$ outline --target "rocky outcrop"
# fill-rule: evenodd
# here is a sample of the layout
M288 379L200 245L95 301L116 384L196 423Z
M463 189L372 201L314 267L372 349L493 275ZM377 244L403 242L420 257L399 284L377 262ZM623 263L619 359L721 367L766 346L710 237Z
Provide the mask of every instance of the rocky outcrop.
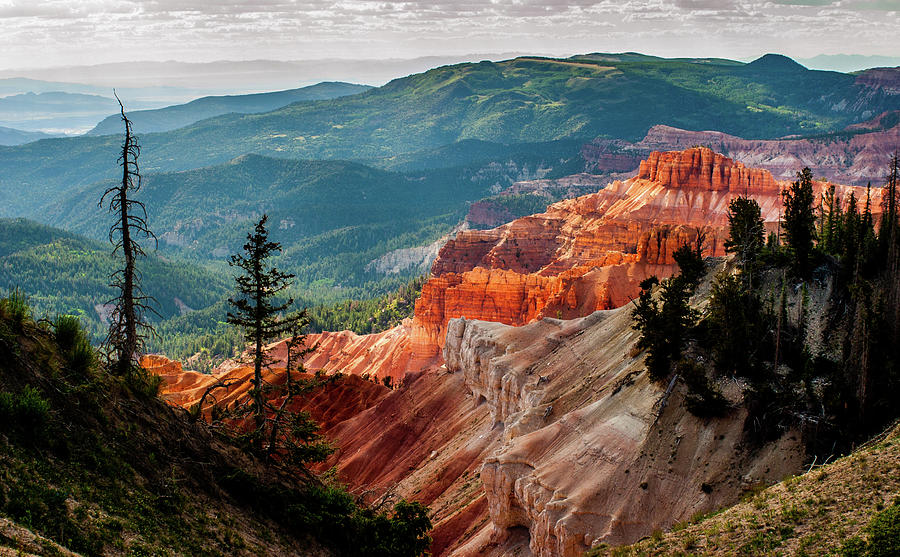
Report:
M749 140L716 131L689 131L663 125L653 126L642 140L636 143L599 139L584 146L581 151L588 169L594 172L620 171L623 167L633 170L654 151L679 150L702 145L753 168L767 170L778 180L792 180L800 168L809 167L815 175L838 183L863 186L870 182L875 186L881 186L890 157L900 143L900 125L895 111L878 115L869 121L849 126L846 132L815 138L788 138L772 140ZM856 78L871 83L870 90L895 88L900 73L892 70L883 75L873 69Z
M520 325L543 317L576 318L597 310L618 307L637 296L639 282L651 274L666 276L674 270L673 252L681 245L701 241L705 255L724 255L728 202L739 195L751 196L760 204L763 218L774 231L782 208L781 190L789 184L778 181L766 170L749 168L707 148L691 148L683 151L653 152L641 163L638 175L625 181L614 181L599 192L552 204L544 213L521 218L494 229L464 231L442 248L432 268L432 276L419 298L411 331L413 352L421 359L433 358L443 345L448 319L463 317ZM845 200L851 190L861 199L866 191L837 185L837 194ZM818 194L830 184L818 181L814 186ZM873 206L877 206L879 192L874 191Z
M421 274L427 273L438 254L441 247L449 240L455 237L456 233L467 228L467 221L465 221L448 234L427 245L407 248L400 248L389 252L367 264L365 270L385 274L396 274L412 270Z
M705 148L651 154L632 179L614 181L598 192L553 204L543 213L521 218L494 229L462 231L441 249L411 319L376 336L339 332L308 336L317 349L305 359L306 370L351 375L343 386L305 403L326 426L326 435L340 448L323 467L336 467L340 478L358 492L379 497L390 490L429 505L433 511L435 555L576 555L596 542L624 543L735 499L744 488L795 471L798 465L797 439L786 438L748 454L740 443L744 415L740 412L703 423L683 410L681 385L676 385L666 406L658 404L665 390L646 379L627 304L638 293L638 283L651 274L666 276L674 270L672 254L679 245L701 241L706 255L722 255L729 200L747 194L760 202L763 218L774 226L781 212L780 190L786 183ZM223 400L246 396L248 369L236 361L206 377L157 360L169 400L188 406L213 380L237 379ZM394 378L395 390L359 378L364 375ZM267 347L277 364L285 360L284 342ZM725 394L737 400L741 389L724 384ZM838 195L865 192L839 185ZM279 382L277 366L266 381ZM818 193L828 183L816 182Z
M653 182L670 189L688 188L715 192L724 191L738 195L768 196L779 193L782 188L769 172L758 168L750 169L742 164L709 149L693 148L684 151L664 152L653 152L640 164L637 178Z
M727 417L704 422L686 412L682 404L683 385L677 385L665 406L660 404L665 388L650 382L643 372L643 360L632 352L635 336L628 307L567 321L545 319L519 328L462 319L451 321L444 353L449 371L462 373L474 397L488 406L496 428L504 428L503 441L480 469L491 522L454 551L456 555L502 555L521 542L525 530L528 554L547 556L576 556L598 542L618 544L637 539L658 528L667 528L678 520L731 502L752 485L774 481L800 467L803 453L797 436L792 434L753 452L740 446L745 416L740 410ZM740 397L738 389L725 387L730 397Z
M188 408L198 403L211 386L218 385L223 387L208 391L213 397L204 401L204 411L213 403L226 407L246 398L253 372L252 366L232 364L219 369L211 375L183 369L180 363L159 355L147 355L141 358L140 366L163 379L161 390L162 397L173 405ZM387 387L356 375L331 374L320 386L302 397L298 397L291 409L295 411L309 411L325 433L334 426L361 413L375 404L390 391ZM273 365L264 371L264 378L269 384L278 385L283 384L285 380L284 368ZM313 374L297 374L294 378L311 379Z

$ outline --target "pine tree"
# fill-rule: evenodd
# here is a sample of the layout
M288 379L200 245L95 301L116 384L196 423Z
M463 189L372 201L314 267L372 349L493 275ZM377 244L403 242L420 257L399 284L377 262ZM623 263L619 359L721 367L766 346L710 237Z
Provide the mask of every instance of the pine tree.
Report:
M816 218L813 206L814 197L812 183L812 175L809 168L805 168L797 174L798 180L792 183L790 187L782 192L784 208L783 221L786 242L792 253L793 272L800 278L808 278L811 271L811 258L814 242L816 238L815 227Z
M228 264L243 271L235 279L239 296L228 299L235 311L227 313L227 321L242 328L246 338L251 344L254 369L250 393L252 400L250 408L255 426L251 438L256 449L262 450L262 441L266 437L267 409L262 373L271 361L263 348L270 341L277 339L294 330L305 315L281 316L293 303L293 298L279 304L275 301L278 294L288 288L294 275L282 272L273 266L269 266L268 259L282 250L279 243L269 241L266 226L268 216L264 214L255 226L254 232L247 235L247 243L243 246L244 254L233 255Z
M112 301L114 308L110 315L110 327L105 343L110 353L111 368L121 375L131 375L137 364L148 334L152 334L152 329L145 319L146 312L156 312L149 304L154 299L144 295L141 286L141 275L137 267L137 259L146 256L137 237L157 239L148 228L146 208L143 203L130 197L140 190L142 180L137 161L140 151L137 139L133 134L131 121L127 118L123 104L116 94L120 106L121 118L125 126L125 136L118 161L122 168L122 181L104 191L99 202L101 209L109 196L108 211L116 215L116 221L109 229L109 239L113 246L113 257L120 252L123 259L122 267L113 272L110 278L110 286L120 293Z
M752 269L764 244L765 227L761 216L761 209L755 200L745 197L739 197L730 201L728 209L729 236L724 245L727 252L736 254L739 267L749 282L752 282Z
M845 277L850 277L850 283L856 282L859 272L859 255L863 236L862 221L855 195L852 192L848 200L847 209L842 223L843 237L841 255Z

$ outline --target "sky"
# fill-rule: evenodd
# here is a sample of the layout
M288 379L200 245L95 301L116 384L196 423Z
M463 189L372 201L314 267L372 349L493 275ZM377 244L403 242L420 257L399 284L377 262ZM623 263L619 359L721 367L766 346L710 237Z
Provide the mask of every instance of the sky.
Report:
M345 0L334 2L311 0L0 0L0 69L45 67L143 60L197 61L270 59L293 60L332 58L400 58L494 52L566 56L578 53L635 51L662 56L711 56L748 60L770 51L801 59L821 54L851 54L900 56L900 0L601 0L471 0L391 1Z

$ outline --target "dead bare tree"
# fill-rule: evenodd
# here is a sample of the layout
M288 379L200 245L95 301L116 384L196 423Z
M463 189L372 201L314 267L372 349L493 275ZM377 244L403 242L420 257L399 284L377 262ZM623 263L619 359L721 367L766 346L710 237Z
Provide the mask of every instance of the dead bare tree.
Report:
M130 375L135 368L148 335L153 333L145 318L147 312L157 313L148 303L156 301L151 297L144 295L141 285L141 274L136 265L136 259L147 256L137 238L152 239L156 245L156 237L148 228L146 206L130 196L140 191L141 177L137 161L141 150L121 100L115 95L120 106L121 118L125 127L125 135L118 163L122 168L122 181L104 191L99 202L101 209L108 198L108 211L117 216L109 231L109 239L113 247L112 256L120 255L123 264L110 275L110 286L118 291L118 295L107 303L115 304L110 316L110 328L104 344L110 361L110 368L120 375Z

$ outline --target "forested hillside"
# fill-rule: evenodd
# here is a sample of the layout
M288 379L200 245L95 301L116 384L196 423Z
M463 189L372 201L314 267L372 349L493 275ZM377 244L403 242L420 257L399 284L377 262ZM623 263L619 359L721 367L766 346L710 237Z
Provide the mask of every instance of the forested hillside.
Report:
M108 286L110 274L118 263L112 258L110 246L64 231L22 219L0 219L0 291L4 294L17 288L39 315L69 314L79 316L96 341L106 333L101 317L106 318L106 305L115 292ZM141 264L146 292L156 300L157 321L209 306L225 297L231 286L229 278L214 274L198 266L170 261L151 253Z
M387 280L387 290L399 283L365 266L391 250L427 244L445 234L464 218L469 204L521 177L529 177L542 169L547 173L559 159L524 153L522 162L510 160L506 165L495 167L491 165L427 170L402 174L344 161L295 161L248 155L221 165L186 172L145 175L139 198L147 205L151 229L158 235L163 252L221 265L240 248L252 220L266 211L285 250L280 264L297 275L300 284L310 286L314 283L331 286L359 287ZM97 216L96 200L109 183L98 183L68 196L43 212L43 220L100 240L106 236L107 226ZM417 272L411 268L399 275L404 283ZM374 292L387 291L377 285Z
M588 140L598 136L636 140L656 123L696 130L714 129L748 138L766 138L834 131L887 110L900 108L894 89L873 87L849 74L808 70L784 57L768 56L747 65L721 60L662 60L649 57L591 55L574 59L519 58L503 62L485 62L442 67L400 79L358 95L329 100L301 102L264 114L220 116L177 130L142 137L145 172L180 170L221 163L248 153L307 159L347 159L375 161L440 147L470 138L506 144L574 139ZM34 211L34 201L11 195L10 188L26 189L45 197L55 197L65 190L114 176L117 138L106 136L48 140L14 148L0 148L0 170L7 213Z
M338 82L324 82L311 86L276 92L241 95L213 96L203 97L184 104L151 110L130 111L129 118L133 121L135 133L144 133L168 131L189 125L200 120L228 113L248 114L265 112L277 109L295 102L328 99L359 93L371 88L370 86ZM98 135L117 134L121 132L121 122L118 114L105 118L86 135Z

